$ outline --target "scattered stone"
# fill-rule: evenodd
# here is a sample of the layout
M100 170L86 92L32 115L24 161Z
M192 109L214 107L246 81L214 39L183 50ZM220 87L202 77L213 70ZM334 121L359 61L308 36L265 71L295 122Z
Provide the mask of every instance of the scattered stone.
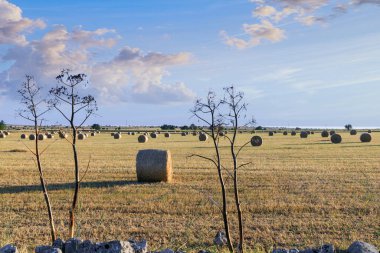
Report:
M177 253L171 249L167 248L168 249L165 249L159 252L160 253Z
M278 249L273 249L272 253L289 253L289 250L280 248L276 248Z
M218 231L213 241L215 245L219 246L220 247L221 247L227 244L227 239L224 231Z
M82 242L83 241L79 238L71 238L67 241L66 242L64 248L64 252L67 253L77 253L77 251L79 248L79 246Z
M334 246L331 244L325 244L324 246L323 244L319 251L319 253L334 253Z
M65 243L62 239L59 238L55 240L52 245L53 248L58 248L62 250L63 250Z
M198 251L198 253L212 253L210 251L206 250L202 250Z
M289 250L289 253L299 253L299 250L297 248L293 248Z
M146 253L148 252L148 248L147 241L145 240L139 241L141 242L136 242L132 240L129 240L129 243L131 243L132 247L133 248L135 253Z
M35 253L44 253L52 249L52 246L37 246L35 249Z
M365 242L361 241L354 241L356 242L352 243L348 249L348 253L379 253L379 251L375 246ZM1 249L0 251L1 253Z
M308 248L300 251L298 252L300 253L319 253L319 250L317 249Z
M5 247L0 248L0 253L18 253L17 247L13 245L9 244L7 245L3 246Z

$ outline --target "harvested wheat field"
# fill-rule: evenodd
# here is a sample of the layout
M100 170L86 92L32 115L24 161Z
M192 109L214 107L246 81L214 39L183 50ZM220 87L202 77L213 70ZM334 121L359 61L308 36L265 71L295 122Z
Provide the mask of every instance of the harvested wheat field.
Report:
M380 246L380 133L373 132L371 143L360 143L359 134L353 137L349 132L337 131L343 138L342 144L333 144L326 138L322 138L319 132L305 139L288 135L277 134L270 138L267 133L258 134L264 139L261 147L249 147L243 151L240 162L253 162L249 166L240 170L241 197L244 216L247 248L267 251L274 246L302 247L332 243L338 247L348 247L351 242L358 239ZM174 134L169 138L152 139L146 143L138 143L136 136L125 135L120 141L109 137L109 133L103 133L79 142L78 146L82 176L90 159L90 168L82 182L77 225L80 238L100 241L131 238L147 238L151 250L167 247L189 251L210 246L217 231L224 229L217 204L221 202L216 170L208 161L187 157L192 154L213 155L212 141L199 142L198 136ZM18 133L0 140L0 245L13 242L23 251L28 247L48 243L50 238L44 200L40 188L37 170L29 152L9 152L26 149L20 141ZM50 191L59 236L65 239L68 233L68 211L72 195L73 167L70 145L63 139L49 140L41 142L42 148L54 142L43 155L42 161ZM158 149L171 150L174 174L172 183L137 183L135 167L136 153L141 149ZM239 134L239 145L250 140L251 134ZM222 154L228 154L227 141L222 139ZM229 213L235 213L232 198ZM24 140L25 145L32 146L33 142ZM229 180L228 187L233 185Z

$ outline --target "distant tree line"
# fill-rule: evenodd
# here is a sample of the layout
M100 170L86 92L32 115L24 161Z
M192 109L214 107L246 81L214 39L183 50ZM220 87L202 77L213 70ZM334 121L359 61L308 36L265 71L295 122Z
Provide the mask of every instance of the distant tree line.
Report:
M4 121L2 119L0 122L0 130L5 130L6 129L6 125Z
M182 126L179 127L174 125L165 124L159 127L163 130L174 130L178 128L182 130L196 130L200 128L194 124L192 124L189 126L186 125Z

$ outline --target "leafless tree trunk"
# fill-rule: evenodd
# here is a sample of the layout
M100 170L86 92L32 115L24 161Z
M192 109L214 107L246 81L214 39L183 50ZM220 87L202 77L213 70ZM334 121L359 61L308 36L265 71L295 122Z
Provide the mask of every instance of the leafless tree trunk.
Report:
M197 100L194 107L191 112L197 119L204 123L208 126L210 130L205 130L205 133L209 135L213 142L215 152L216 160L212 158L207 157L200 155L192 155L212 162L216 166L222 195L222 214L227 241L227 245L231 253L233 249L230 233L228 213L228 206L227 202L225 181L223 176L221 160L219 149L219 133L222 122L218 114L218 109L221 103L215 101L215 93L209 92L207 100L204 104L201 100ZM211 118L208 121L207 116Z
M79 173L79 166L77 149L76 145L77 137L77 129L83 126L89 117L94 114L97 109L96 101L91 95L83 96L83 97L78 94L78 84L86 84L86 74L80 74L74 75L70 74L70 70L63 70L60 75L58 75L56 79L61 86L51 89L50 94L54 97L48 102L69 122L72 132L72 137L71 144L73 153L75 178L74 183L74 193L70 210L69 211L69 236L70 238L74 237L75 231L75 213L77 206L79 195L80 184ZM76 123L77 115L82 116L80 123ZM65 107L66 106L67 111L65 114Z
M35 141L35 151L33 151L26 146L32 153L35 157L35 161L39 172L39 177L42 190L44 197L45 203L47 208L50 226L51 239L53 243L56 238L56 232L54 223L54 219L50 200L48 192L46 180L45 180L40 158L43 152L44 151L40 152L39 147L39 140L38 136L40 132L38 122L40 120L41 116L45 114L49 109L42 110L42 113L39 109L45 101L39 98L41 88L36 84L31 76L26 76L26 81L22 85L21 89L18 91L21 96L21 103L25 105L26 109L21 109L19 112L19 116L34 123L34 132L36 136Z

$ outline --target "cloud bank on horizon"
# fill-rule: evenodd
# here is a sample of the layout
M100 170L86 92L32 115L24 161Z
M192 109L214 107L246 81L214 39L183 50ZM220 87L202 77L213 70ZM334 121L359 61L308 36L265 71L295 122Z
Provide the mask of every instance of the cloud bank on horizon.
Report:
M222 30L220 34L225 44L238 49L244 49L257 46L266 41L276 43L286 39L286 31L283 27L291 23L297 23L306 26L311 26L317 24L326 24L329 20L346 13L349 9L357 7L364 4L371 4L380 5L380 0L354 0L346 1L318 0L248 0L257 7L252 12L252 16L257 22L255 23L242 25L242 34L230 36L226 31ZM327 9L331 14L320 14L320 11Z
M0 60L10 63L8 67L0 71L0 94L13 96L26 74L34 76L35 80L41 84L55 85L55 78L62 69L71 69L75 72L85 72L90 78L91 84L101 101L145 103L150 104L166 104L187 102L194 99L195 93L182 82L172 83L165 83L165 76L169 74L168 68L191 63L191 54L187 52L180 52L176 54L165 54L157 52L144 53L140 48L132 48L127 45L117 50L120 51L108 60L95 60L97 51L113 48L117 45L120 35L114 29L101 28L94 30L86 30L79 26L70 31L63 25L54 25L49 27L43 20L39 19L34 20L24 17L20 8L6 0L0 0L0 46L6 46L7 50ZM45 29L48 26L48 30L40 39L28 40L26 36L36 30Z

